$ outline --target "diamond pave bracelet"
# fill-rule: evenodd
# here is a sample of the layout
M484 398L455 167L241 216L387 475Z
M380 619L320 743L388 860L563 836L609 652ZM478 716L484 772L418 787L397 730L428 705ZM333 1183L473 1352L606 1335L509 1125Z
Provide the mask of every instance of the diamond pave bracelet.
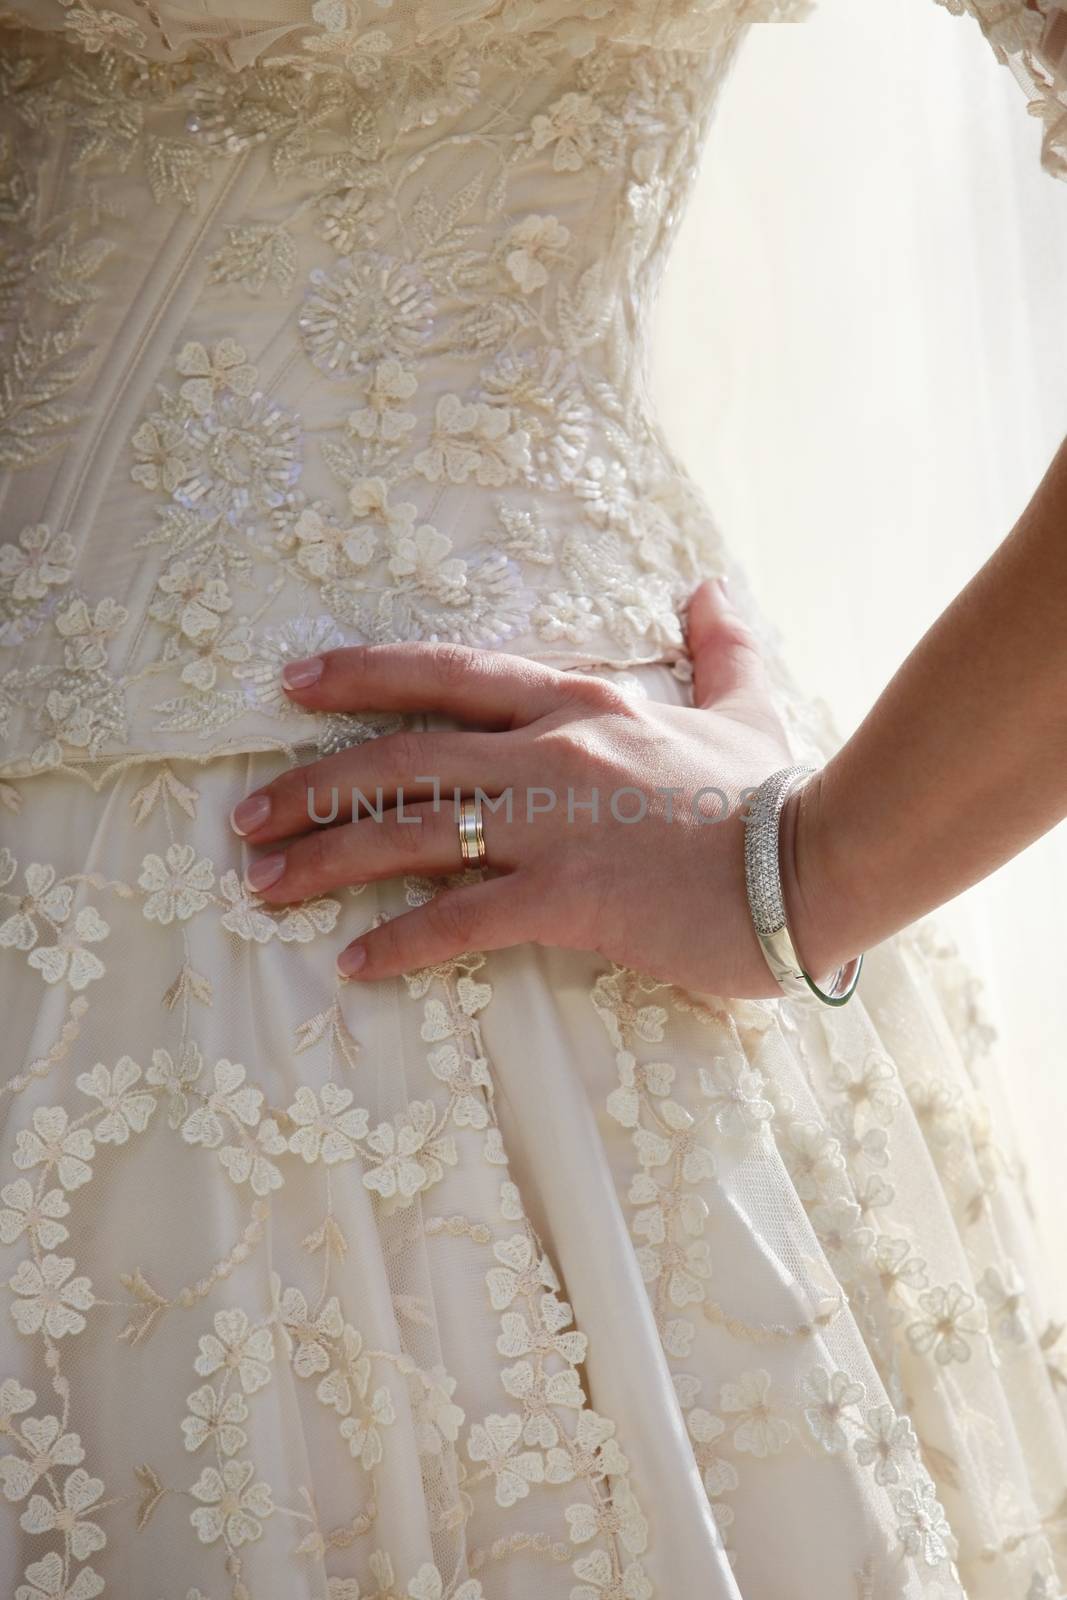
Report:
M771 971L787 997L805 997L809 991L826 1004L843 1005L854 993L862 965L862 953L837 969L825 989L819 987L802 966L787 926L781 883L779 855L779 824L784 803L797 784L816 769L797 764L771 774L756 790L750 801L745 825L745 867L747 892L754 928Z

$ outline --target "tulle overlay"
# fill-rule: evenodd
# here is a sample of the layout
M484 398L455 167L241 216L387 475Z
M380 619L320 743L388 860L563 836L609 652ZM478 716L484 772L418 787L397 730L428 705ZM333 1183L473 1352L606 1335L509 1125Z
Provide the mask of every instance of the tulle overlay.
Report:
M1067 1569L1064 1308L1049 1299L979 995L932 923L869 953L861 997L840 1011L805 1002L741 1002L684 993L590 955L521 946L362 987L334 978L335 951L372 922L421 903L437 885L409 877L271 911L240 886L245 851L226 823L233 800L287 764L266 751L232 759L139 761L36 776L6 790L8 848L0 861L7 1073L0 1164L7 1331L3 1337L0 1586L10 1594L345 1600L355 1597L777 1597L853 1600L874 1596L1031 1600L1060 1595ZM686 682L664 665L625 674L633 692L684 702Z
M0 1592L22 1600L901 1600L1058 1600L1067 1586L1067 1289L1032 1213L1012 1139L1010 1050L999 1060L976 987L932 922L868 953L859 996L843 1008L689 995L590 955L524 945L370 985L338 981L335 953L377 918L401 915L439 885L401 878L273 912L245 890L230 806L287 765L389 732L395 717L293 713L277 683L285 659L357 640L447 639L614 675L638 694L687 699L683 602L701 576L724 569L762 645L795 760L824 761L840 741L821 704L800 692L704 501L663 437L645 385L648 315L723 77L747 23L802 17L807 0L454 0L440 5L339 0L9 0L1 9L0 208L9 227L0 280L0 464L4 468L0 590L0 973L5 1059L0 1154ZM951 0L980 20L1003 59L1036 66L1046 18L1030 4Z

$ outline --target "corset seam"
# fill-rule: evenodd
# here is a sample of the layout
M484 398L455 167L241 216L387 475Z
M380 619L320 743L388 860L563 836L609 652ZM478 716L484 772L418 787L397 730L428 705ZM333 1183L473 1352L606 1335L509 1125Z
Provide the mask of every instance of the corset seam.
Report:
M80 515L79 499L84 492L85 481L107 443L118 410L145 358L145 354L173 306L180 287L196 275L191 268L193 254L234 185L247 158L243 158L226 176L203 214L181 219L171 231L160 252L161 257L182 222L191 222L177 262L166 261L167 283L154 300L137 333L133 348L113 383L105 411L79 461L71 469L74 481L66 488L60 482L54 491L63 502L59 508L50 505L50 514L58 526L70 526ZM99 474L102 490L109 480L106 474Z

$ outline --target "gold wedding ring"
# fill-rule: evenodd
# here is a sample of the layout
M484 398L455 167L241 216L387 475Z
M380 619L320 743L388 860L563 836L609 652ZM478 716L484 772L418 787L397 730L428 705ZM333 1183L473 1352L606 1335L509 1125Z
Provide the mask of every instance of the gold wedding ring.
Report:
M486 849L482 826L481 811L477 800L467 797L462 800L459 811L458 826L461 854L465 864L484 865L486 861Z

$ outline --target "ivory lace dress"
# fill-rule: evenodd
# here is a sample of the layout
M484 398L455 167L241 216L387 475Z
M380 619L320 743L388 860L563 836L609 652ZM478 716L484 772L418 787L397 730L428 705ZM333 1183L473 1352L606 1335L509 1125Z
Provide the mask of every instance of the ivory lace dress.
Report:
M236 799L292 764L389 731L400 719L294 713L277 688L284 660L354 640L452 639L615 675L635 693L684 702L690 693L680 608L700 576L729 568L765 645L796 758L823 762L838 742L828 717L796 686L711 514L664 440L646 393L649 310L724 75L749 26L802 13L757 0L7 0L2 47L0 454L4 467L0 565L0 978L4 998L0 1200L0 1594L24 1600L940 1600L1056 1600L1067 1588L1067 1297L1040 1251L1002 1089L1009 1084L971 978L931 922L874 949L849 1007L693 995L584 954L521 946L362 987L336 980L336 952L369 924L423 901L438 884L401 878L276 910L242 887L245 850L226 820ZM1040 10L1022 0L951 0L974 14L1043 114L1048 169L1062 171L1067 98Z

